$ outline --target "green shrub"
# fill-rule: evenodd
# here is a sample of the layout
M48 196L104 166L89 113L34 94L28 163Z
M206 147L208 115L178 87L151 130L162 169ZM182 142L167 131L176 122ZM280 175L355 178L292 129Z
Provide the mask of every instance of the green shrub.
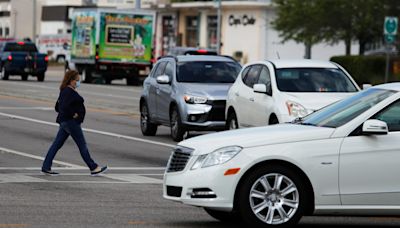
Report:
M333 56L330 60L339 64L345 68L351 75L359 85L365 84L365 83L374 85L384 83L385 78L386 60L386 56ZM399 75L393 75L393 64L391 63L390 66L389 78L389 82L395 81L399 81ZM391 62L397 61L400 59L391 57Z

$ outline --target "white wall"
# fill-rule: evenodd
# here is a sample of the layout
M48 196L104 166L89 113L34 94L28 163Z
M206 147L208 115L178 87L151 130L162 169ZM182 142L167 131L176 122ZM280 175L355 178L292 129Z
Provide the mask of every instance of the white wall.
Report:
M60 29L64 30L63 31L62 33L67 33L67 29L69 28L67 24L68 23L63 22L55 21L53 22L42 22L41 25L41 29L40 34L44 35L51 34L59 34L58 31Z
M258 10L237 10L233 9L229 10L224 10L222 15L222 19L221 38L223 45L220 53L228 55L233 55L235 51L243 51L243 58L244 62L254 61L258 60L263 57L263 50L261 50L260 45L265 40L261 38L261 32L262 20L260 20L261 15L262 11ZM243 16L246 15L250 18L255 19L255 23L246 25L241 24L233 25L229 25L229 17L232 15L236 19L240 20L243 24Z

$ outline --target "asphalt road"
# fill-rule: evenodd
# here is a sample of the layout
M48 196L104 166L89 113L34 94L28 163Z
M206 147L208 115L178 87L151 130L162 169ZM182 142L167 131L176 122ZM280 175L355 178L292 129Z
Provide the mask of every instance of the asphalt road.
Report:
M69 139L57 155L52 169L62 172L60 176L54 177L43 176L39 173L42 161L59 127L55 123L56 114L53 109L58 93L58 88L62 75L61 69L49 69L45 82L39 84L33 77L24 83L17 77L7 81L0 81L0 227L156 227L235 227L235 225L223 224L210 217L201 209L167 201L162 198L162 175L172 148L175 144L170 138L168 128L161 127L156 137L144 137L140 134L138 111L138 101L142 87L127 87L123 81L116 81L111 85L92 85L82 84L78 91L84 96L88 111L84 125L86 137L91 154L95 161L102 165L107 164L110 168L106 175L99 177L91 177L87 168L83 162L73 141ZM400 218L391 217L305 217L298 227L384 227L400 227Z

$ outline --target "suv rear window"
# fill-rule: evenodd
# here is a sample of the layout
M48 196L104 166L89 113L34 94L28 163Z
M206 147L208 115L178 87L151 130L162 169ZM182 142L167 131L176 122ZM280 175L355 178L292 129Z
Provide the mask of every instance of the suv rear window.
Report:
M37 48L36 48L35 44L31 43L8 43L5 45L4 52L37 52Z
M177 64L177 82L202 83L233 83L238 75L241 69L240 65L236 63L232 62L203 61L199 61L195 62L182 62Z

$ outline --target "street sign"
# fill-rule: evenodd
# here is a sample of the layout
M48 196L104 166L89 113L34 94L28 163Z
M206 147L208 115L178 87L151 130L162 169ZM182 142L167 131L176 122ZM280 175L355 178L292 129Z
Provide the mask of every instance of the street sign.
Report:
M398 26L398 18L396 17L385 17L384 26L384 34L387 35L395 35L397 34Z
M395 35L391 35L385 34L384 38L385 36L385 42L389 44L394 43L396 40L396 36Z

